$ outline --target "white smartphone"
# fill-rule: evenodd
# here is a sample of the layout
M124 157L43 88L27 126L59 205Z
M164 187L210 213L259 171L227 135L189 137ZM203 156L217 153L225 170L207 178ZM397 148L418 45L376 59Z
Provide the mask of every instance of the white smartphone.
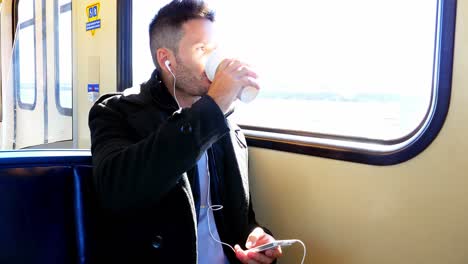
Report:
M265 244L249 249L250 251L257 252L261 252L270 249L275 248L279 246L284 247L291 246L294 242L295 244L296 240L276 240L276 241Z

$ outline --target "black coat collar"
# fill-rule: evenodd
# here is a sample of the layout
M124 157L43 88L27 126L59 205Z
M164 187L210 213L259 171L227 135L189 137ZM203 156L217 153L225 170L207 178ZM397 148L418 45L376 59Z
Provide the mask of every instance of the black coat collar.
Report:
M172 95L169 93L168 89L163 82L159 70L155 69L152 74L150 79L145 83L141 84L141 93L149 93L152 99L157 105L160 108L167 111L172 112L176 111L178 108L178 106Z

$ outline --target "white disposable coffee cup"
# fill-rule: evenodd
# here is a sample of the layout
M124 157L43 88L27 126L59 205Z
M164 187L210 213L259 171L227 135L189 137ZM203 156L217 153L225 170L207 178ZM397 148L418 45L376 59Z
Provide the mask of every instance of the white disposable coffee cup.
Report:
M217 69L219 65L225 58L219 51L215 50L209 56L206 62L205 67L205 72L207 76L210 81L213 81ZM259 90L255 87L251 86L245 86L247 87L243 87L239 95L238 94L238 99L245 103L248 103L254 100L258 94Z

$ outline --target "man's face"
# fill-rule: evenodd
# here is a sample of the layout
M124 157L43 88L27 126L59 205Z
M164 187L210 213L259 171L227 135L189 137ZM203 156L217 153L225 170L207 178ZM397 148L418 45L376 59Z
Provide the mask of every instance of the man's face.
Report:
M211 83L208 79L204 71L205 67L205 63L208 56L216 46L214 39L214 34L213 23L206 19L193 19L184 23L182 27L183 35L179 43L177 56L176 57L176 65L174 65L176 78L177 78L176 85L179 91L183 92L190 96L200 96L206 94Z

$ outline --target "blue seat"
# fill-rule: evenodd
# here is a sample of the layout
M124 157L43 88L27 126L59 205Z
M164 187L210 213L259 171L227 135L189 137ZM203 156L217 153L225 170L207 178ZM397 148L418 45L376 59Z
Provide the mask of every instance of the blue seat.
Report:
M94 239L94 233L96 222L93 218L96 204L92 182L92 174L91 159L89 154L76 158L55 156L48 158L46 156L18 158L11 163L4 161L0 163L0 263L36 263L40 264L61 263L90 263ZM50 152L44 151L44 155Z

